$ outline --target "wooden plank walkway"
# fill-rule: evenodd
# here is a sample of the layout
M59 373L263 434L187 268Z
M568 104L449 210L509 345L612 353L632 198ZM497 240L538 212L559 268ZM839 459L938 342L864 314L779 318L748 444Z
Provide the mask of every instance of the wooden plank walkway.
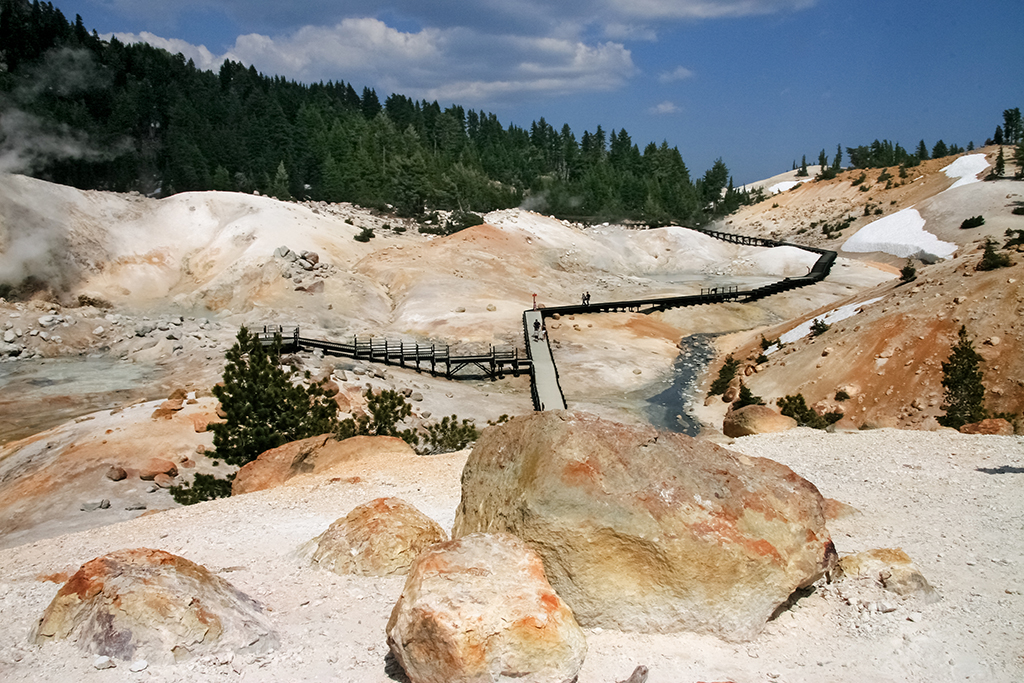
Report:
M806 276L788 278L749 290L741 290L734 286L703 288L700 294L548 307L524 311L523 320L526 354L521 356L519 350L491 347L487 353L472 355L451 355L450 345L427 344L381 339L353 338L352 344L300 337L299 327L288 330L278 326L266 326L260 336L264 344L271 344L277 334L286 348L309 350L319 349L326 354L406 367L449 379L495 379L506 374L517 376L522 372L530 372L533 403L536 410L566 409L567 405L559 382L557 369L547 337L545 318L555 315L570 315L609 312L633 312L650 313L674 308L733 302L750 302L785 291L817 283L827 277L837 257L836 252L792 243L694 228L714 238L737 244L762 247L790 246L820 255Z
M524 334L528 353L532 362L532 396L535 409L540 411L555 409L563 409L567 407L558 379L558 373L551 351L541 310L526 310L523 315Z
M302 337L298 326L288 329L274 325L267 325L257 334L264 346L272 344L275 338L280 336L282 345L286 350L321 350L324 354L408 368L448 379L496 379L506 374L515 376L530 371L531 365L530 359L516 348L502 348L490 346L486 353L461 355L452 355L450 346L446 344L430 344L383 339L353 337L352 343L331 341Z

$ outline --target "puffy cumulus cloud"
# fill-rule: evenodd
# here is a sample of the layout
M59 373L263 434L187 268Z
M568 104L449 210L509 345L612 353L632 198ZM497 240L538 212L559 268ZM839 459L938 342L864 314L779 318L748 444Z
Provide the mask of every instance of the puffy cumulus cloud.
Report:
M692 78L694 74L692 71L682 66L679 66L672 70L673 71L663 72L659 77L659 82L666 83L685 80Z
M676 104L670 101L664 101L648 109L648 113L656 115L666 115L679 113L681 110Z
M616 41L591 44L569 38L485 34L468 28L428 29L404 33L372 18L352 18L331 27L308 26L279 38L256 34L242 35L224 55L213 55L207 48L144 33L137 35L117 34L119 39L128 42L143 41L193 59L197 67L215 69L226 59L253 65L259 70L306 82L338 79L420 98L458 101L468 104L486 104L531 93L607 91L621 86L636 70L629 50Z

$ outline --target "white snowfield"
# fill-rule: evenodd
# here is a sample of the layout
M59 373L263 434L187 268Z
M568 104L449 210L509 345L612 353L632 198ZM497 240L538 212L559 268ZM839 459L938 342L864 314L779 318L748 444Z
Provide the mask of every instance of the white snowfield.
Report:
M958 248L956 244L939 240L935 235L924 230L925 221L916 209L908 208L875 221L862 228L841 246L843 251L859 253L879 251L899 257L915 257L925 261L933 261L950 257Z
M974 154L957 158L952 164L941 169L948 177L958 179L947 191L965 185L981 181L978 176L989 167L989 163L986 159L984 154Z

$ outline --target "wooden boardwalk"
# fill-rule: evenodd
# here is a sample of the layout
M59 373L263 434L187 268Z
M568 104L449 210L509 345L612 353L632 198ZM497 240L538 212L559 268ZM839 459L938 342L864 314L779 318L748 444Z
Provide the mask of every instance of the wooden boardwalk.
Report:
M818 259L807 275L784 279L749 290L741 290L734 286L703 288L700 294L547 307L523 311L525 354L521 355L519 349L490 347L487 353L472 355L451 355L450 345L426 344L383 339L353 338L352 343L333 342L302 337L298 327L289 330L276 326L266 326L260 335L262 343L269 344L279 334L286 349L319 350L326 354L409 368L449 379L496 379L506 374L517 376L524 371L531 374L532 397L535 410L565 409L567 405L558 380L558 372L547 337L545 318L555 315L572 315L611 312L633 312L650 313L674 308L733 302L748 302L819 282L827 277L837 257L836 252L780 241L700 229L695 229L714 238L737 244L762 247L789 246L818 254Z
M271 345L276 337L280 337L283 349L313 351L318 349L325 354L414 369L418 372L428 372L432 375L449 379L496 379L506 374L516 376L531 369L531 360L515 348L502 348L490 346L487 353L459 355L452 355L450 346L446 344L426 344L396 340L353 337L352 343L325 341L301 336L299 326L288 329L278 326L264 326L263 331L257 333L263 345Z

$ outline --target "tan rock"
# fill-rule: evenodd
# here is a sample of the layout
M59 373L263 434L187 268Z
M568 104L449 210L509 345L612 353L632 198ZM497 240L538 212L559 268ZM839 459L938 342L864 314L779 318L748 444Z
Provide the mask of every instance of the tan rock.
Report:
M1014 428L1012 424L1006 420L1001 418L989 418L976 423L966 424L959 428L960 432L966 434L999 435L1010 436L1014 435Z
M563 683L574 680L586 656L586 640L572 613L547 582L541 559L516 537L507 534L473 534L431 547L416 560L386 628L389 646L412 683L476 683L499 682Z
M403 500L396 498L379 498L358 506L343 518L336 521L322 534L311 541L314 550L311 559L313 564L338 574L354 574L368 576L406 575L413 561L424 550L430 546L448 540L447 534L437 523Z
M215 413L202 412L204 413L196 413L189 416L196 433L203 433L207 432L212 424L221 423L223 420Z
M863 579L875 581L885 589L903 596L918 595L929 601L936 601L940 599L937 592L930 585L908 555L900 548L879 548L865 551L839 559L839 568L842 576L857 579Z
M724 418L722 431L725 435L733 438L755 434L770 433L785 431L797 427L797 422L793 418L782 415L771 407L763 405L749 405L730 412Z
M127 471L122 467L113 465L106 471L106 478L112 481L123 481L127 476Z
M331 380L326 380L322 385L322 387L325 392L326 396L331 397L335 396L339 393L340 389L339 385L335 381Z
M399 456L415 456L415 452L407 443L396 437L370 436L358 436L338 442L331 433L289 443L260 454L257 459L245 465L238 471L232 486L232 496L276 487L301 474L327 472L337 465L380 453L387 453Z
M165 489L169 488L174 485L174 481L173 477L163 473L159 473L154 476L153 481L158 487Z
M146 462L139 470L139 478L145 480L153 480L159 474L165 474L171 477L177 476L178 472L176 465L169 460L161 458L149 458Z
M142 659L157 663L169 663L216 651L262 653L277 646L278 639L258 603L200 565L163 551L141 548L118 551L87 562L64 584L46 610L33 636L37 644L68 638L86 652L127 660Z
M734 641L756 636L774 610L798 588L811 584L834 564L835 554L825 523L822 497L814 486L775 461L744 456L711 443L643 426L617 424L580 412L550 411L517 418L484 431L464 467L462 500L457 512L453 538L479 531L515 533L543 556L549 580L583 625L653 632L688 630L715 633Z

